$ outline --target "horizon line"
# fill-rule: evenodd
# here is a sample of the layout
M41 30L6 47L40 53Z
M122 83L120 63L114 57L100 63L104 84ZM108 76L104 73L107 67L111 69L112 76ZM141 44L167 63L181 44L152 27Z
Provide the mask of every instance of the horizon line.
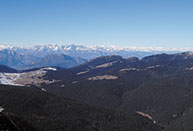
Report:
M75 46L80 47L84 47L89 49L98 48L96 47L101 48L110 48L116 50L129 50L133 51L131 50L140 51L193 51L193 48L189 47L179 48L175 48L174 46L174 48L159 46L125 46L109 45L103 45L105 44L97 45L91 45L75 44L45 44L41 43L43 44L26 45L25 46L19 45L14 45L8 44L10 45L0 43L0 50L8 48L34 48L39 46L43 46L47 47L52 48L55 46L60 47ZM49 47L50 46L52 47Z

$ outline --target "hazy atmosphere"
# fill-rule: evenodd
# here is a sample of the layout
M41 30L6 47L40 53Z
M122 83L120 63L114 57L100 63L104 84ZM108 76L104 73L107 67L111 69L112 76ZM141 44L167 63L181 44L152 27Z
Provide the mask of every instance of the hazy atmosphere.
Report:
M157 46L173 48L175 47L180 48L189 47L193 48L193 19L192 15L193 11L193 2L190 0L0 0L0 44L9 45L20 45L24 46L28 45L45 44L52 44L67 45L71 44L86 45L102 45L135 46L142 47L153 46Z
M193 131L193 0L0 0L0 131Z

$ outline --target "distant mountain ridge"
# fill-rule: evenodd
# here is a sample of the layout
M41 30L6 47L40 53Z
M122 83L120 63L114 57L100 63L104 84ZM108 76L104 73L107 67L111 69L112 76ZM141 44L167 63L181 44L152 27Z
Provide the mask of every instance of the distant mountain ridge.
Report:
M22 53L16 52L14 50L10 50L4 49L6 50L1 50L0 53L0 64L2 64L10 67L19 69L20 68L24 68L25 65L30 65L34 62L38 60L39 60L39 58L35 56L30 55Z
M16 50L15 50L11 48L9 49L0 50L0 64L4 65L20 70L36 68L51 66L55 66L63 68L68 68L76 66L83 63L87 61L87 60L77 57L72 57L67 55L61 54L48 53L47 55L43 57L40 55L36 55L36 53L30 54Z
M172 49L160 47L128 47L106 46L94 46L72 45L56 45L52 44L54 45L38 45L26 47L18 47L6 45L0 45L0 64L1 64L20 70L36 68L43 67L51 66L55 66L65 68L70 68L81 64L87 61L88 60L93 59L97 57L111 55L118 55L124 57L122 58L137 57L140 59L147 56L163 53L173 54L174 53L178 53L184 51L189 51L192 49L188 48L179 49L175 48Z
M35 62L31 65L28 67L33 68L31 67L35 68L39 67L54 66L58 67L67 68L73 67L83 63L87 61L86 60L78 57L72 57L67 55L61 54L50 54L46 56Z
M79 57L89 60L87 59L92 59L100 56L113 55L119 55L125 58L135 56L139 58L142 58L146 56L162 53L175 53L188 51L192 51L193 49L189 48L173 48L153 47L128 47L108 46L102 46L104 45L98 46L93 46L73 45L61 45L51 44L49 45L38 45L27 47L17 47L5 45L0 45L0 50L10 50L14 51L18 53L22 53L38 57L44 57L49 54L63 54L68 55L74 57Z

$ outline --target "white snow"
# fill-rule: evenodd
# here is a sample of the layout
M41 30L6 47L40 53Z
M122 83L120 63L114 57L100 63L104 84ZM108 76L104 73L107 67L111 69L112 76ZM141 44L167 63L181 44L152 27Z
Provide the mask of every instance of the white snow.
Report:
M124 68L120 70L120 72L129 71L140 71L152 69L160 67L162 65L154 65L156 66L151 66L147 67L144 69L130 68Z
M14 81L20 78L20 74L18 73L0 73L0 84L11 85L22 86L22 85L14 83Z
M123 68L125 69L121 69L120 72L127 71L140 71L140 69L134 68Z
M57 71L57 69L55 68L49 67L45 67L47 68L43 68L40 70L46 70Z
M59 87L64 87L66 85L62 85Z
M48 91L44 88L42 88L40 89L44 92Z
M13 48L11 47L13 46L4 45L0 45L0 50L9 49Z
M189 68L185 68L184 70L189 70L189 71L193 70L193 67Z
M117 76L109 75L99 75L97 76L96 76L88 78L88 80L114 80L119 78Z
M78 83L78 81L73 81L72 84L74 84Z
M154 65L156 66L151 66L145 68L147 69L152 69L160 67L162 65Z
M90 71L88 70L80 72L79 72L75 75L81 75L86 73Z
M2 107L0 107L0 113L4 111L4 108Z
M43 80L42 76L44 76L46 74L47 70L55 71L58 69L54 68L48 67L47 68L43 68L39 70L29 72L19 73L0 73L0 84L8 85L23 86L27 84L38 83L38 81L40 85L41 82L49 82L47 83L51 82L52 83L56 81L54 80L50 81L46 80Z
M114 62L108 62L110 63L106 63L101 65L96 66L95 69L100 68L105 68L113 65Z
M41 45L37 45L29 47L15 47L7 45L0 45L0 50L7 49L21 50L22 49L26 50L43 51L51 51L55 52L60 51L71 51L69 50L78 51L97 51L104 52L123 51L139 51L150 52L159 51L157 52L166 51L164 52L171 51L178 51L182 52L189 51L193 51L193 49L191 48L174 48L156 47L139 47L127 46L123 47L117 46L107 46L103 45L97 46L92 46L74 45L64 45L50 44L48 45L45 44Z

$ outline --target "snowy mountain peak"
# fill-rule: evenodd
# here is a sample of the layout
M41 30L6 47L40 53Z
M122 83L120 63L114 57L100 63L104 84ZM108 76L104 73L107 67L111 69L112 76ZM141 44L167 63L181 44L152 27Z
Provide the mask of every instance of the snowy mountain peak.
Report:
M41 45L36 45L28 47L17 47L6 45L0 45L0 50L7 49L9 49L16 50L21 49L19 50L24 49L40 51L60 51L65 50L82 51L86 51L90 50L97 51L143 51L147 52L156 51L182 51L180 52L188 51L192 51L193 49L189 48L173 48L155 47L140 47L128 46L124 47L114 46L107 46L103 45L97 46L99 45L92 46L74 45L75 44L69 45L63 45L51 44L45 45L47 44L43 44Z
M17 47L6 45L0 45L0 50L4 50L4 49L13 51L20 54L24 54L33 56L37 57L42 58L50 54L63 54L68 55L72 57L79 57L89 60L87 59L92 59L100 56L111 55L119 55L125 58L130 57L137 56L135 57L142 58L146 56L161 53L176 53L189 51L193 51L193 49L189 48L174 48L154 47L135 47L129 46L125 47L113 46L107 46L103 45L97 46L99 45L93 46L89 46L77 45L71 44L73 45L64 45L50 44L48 45L45 44L41 45L36 45L28 47Z
M0 50L8 49L12 49L13 47L12 46L4 45L0 45Z
M128 46L124 47L112 46L107 46L103 45L97 46L99 45L91 46L75 45L60 45L52 44L54 45L49 44L51 45L37 45L32 47L32 49L39 50L51 50L55 51L64 50L74 50L79 51L92 50L97 51L95 50L102 51L144 51L148 52L155 51L183 51L181 52L185 51L189 51L193 50L193 49L189 48L172 48L156 47L140 47Z

